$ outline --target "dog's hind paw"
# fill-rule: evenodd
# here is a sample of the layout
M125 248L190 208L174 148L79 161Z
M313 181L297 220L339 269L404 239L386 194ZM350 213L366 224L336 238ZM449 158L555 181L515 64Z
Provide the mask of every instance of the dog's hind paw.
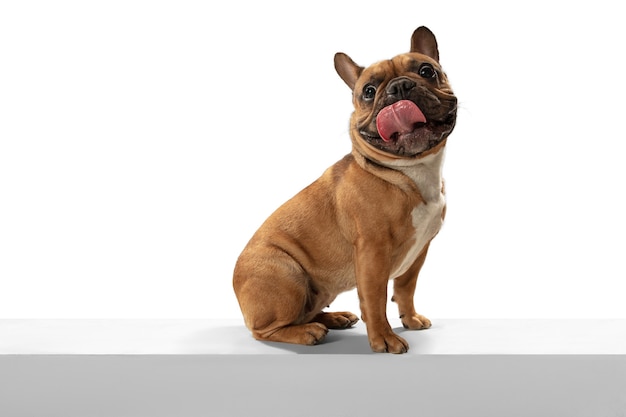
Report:
M351 327L358 322L359 318L355 314L348 312L322 312L313 318L312 322L320 323L324 325L330 329L343 329Z
M280 328L268 334L262 334L253 332L253 336L258 340L262 340L289 343L305 345L315 345L321 343L324 339L328 332L328 328L324 325L320 323L307 323L309 324L295 325L291 325Z

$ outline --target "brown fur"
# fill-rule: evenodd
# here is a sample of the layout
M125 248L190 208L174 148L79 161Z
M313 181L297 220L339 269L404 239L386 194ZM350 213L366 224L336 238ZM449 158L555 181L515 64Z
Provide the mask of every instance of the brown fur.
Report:
M437 44L431 32L422 26L413 33L411 52L364 68L359 67L346 54L337 53L334 63L340 76L353 91L355 110L351 119L352 152L327 170L321 177L275 211L256 232L241 254L235 267L233 284L246 324L256 339L310 345L321 342L329 329L350 327L358 321L357 316L349 312L331 313L322 311L342 292L357 288L363 320L366 324L370 345L374 351L400 353L407 352L408 343L393 332L386 316L387 284L389 279L395 279L393 300L397 303L403 325L409 329L430 328L430 321L414 311L413 298L418 274L424 262L430 239L419 249L414 260L410 255L417 238L412 212L429 202L418 174L413 180L409 172L428 157L443 152L448 134L452 131L456 112L456 100L439 65ZM446 129L436 127L432 146L413 154L406 154L414 145L401 149L385 150L386 144L377 139L366 140L365 133L375 135L376 114L393 100L384 89L397 77L409 78L416 85L410 94L429 120L439 120ZM417 62L429 62L438 72L438 78L425 80L416 73ZM363 100L362 89L370 82L378 87L376 99L369 102ZM393 271L405 262L405 258L412 262L398 277L391 277ZM436 214L443 220L445 204ZM424 147L423 141L415 145L415 149ZM442 181L437 191L443 191Z

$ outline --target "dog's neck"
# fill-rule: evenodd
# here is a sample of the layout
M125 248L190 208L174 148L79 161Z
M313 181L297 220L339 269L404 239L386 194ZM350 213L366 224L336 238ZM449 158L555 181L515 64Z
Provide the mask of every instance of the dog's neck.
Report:
M389 167L400 171L413 180L418 187L422 196L425 201L433 201L438 199L442 189L442 174L443 162L445 154L445 148L441 148L438 152L426 156L420 159L416 163L409 165L405 165L406 161L399 160L388 163Z
M398 186L408 192L414 191L418 191L424 201L435 201L439 199L442 191L443 182L442 177L442 170L445 151L445 147L441 147L437 152L429 154L417 160L412 160L400 159L389 161L376 161L369 157L364 155L357 149L353 149L353 154L358 164L365 170L385 180ZM407 182L407 177L412 180Z

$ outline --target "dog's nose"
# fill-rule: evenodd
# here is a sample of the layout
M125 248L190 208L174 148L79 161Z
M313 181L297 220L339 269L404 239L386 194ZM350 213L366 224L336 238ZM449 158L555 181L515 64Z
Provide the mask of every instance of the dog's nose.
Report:
M408 98L409 93L416 85L416 83L410 79L406 77L400 77L393 80L387 85L386 90L387 95L397 98L399 100Z

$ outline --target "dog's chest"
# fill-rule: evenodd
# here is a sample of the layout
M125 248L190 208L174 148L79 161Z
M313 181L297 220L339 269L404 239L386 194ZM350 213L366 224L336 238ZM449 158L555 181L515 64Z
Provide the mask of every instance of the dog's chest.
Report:
M445 196L442 189L441 166L441 159L437 158L419 169L405 172L418 185L424 201L412 209L410 222L414 232L407 242L410 245L395 263L389 278L394 279L402 275L412 266L423 249L438 232L442 226L443 220L442 216L445 205Z
M390 275L390 279L394 279L403 274L411 267L425 246L437 233L440 229L442 224L442 213L445 202L442 194L438 201L432 201L414 208L411 213L411 220L412 226L415 230L411 240L412 243L406 253L397 264Z

